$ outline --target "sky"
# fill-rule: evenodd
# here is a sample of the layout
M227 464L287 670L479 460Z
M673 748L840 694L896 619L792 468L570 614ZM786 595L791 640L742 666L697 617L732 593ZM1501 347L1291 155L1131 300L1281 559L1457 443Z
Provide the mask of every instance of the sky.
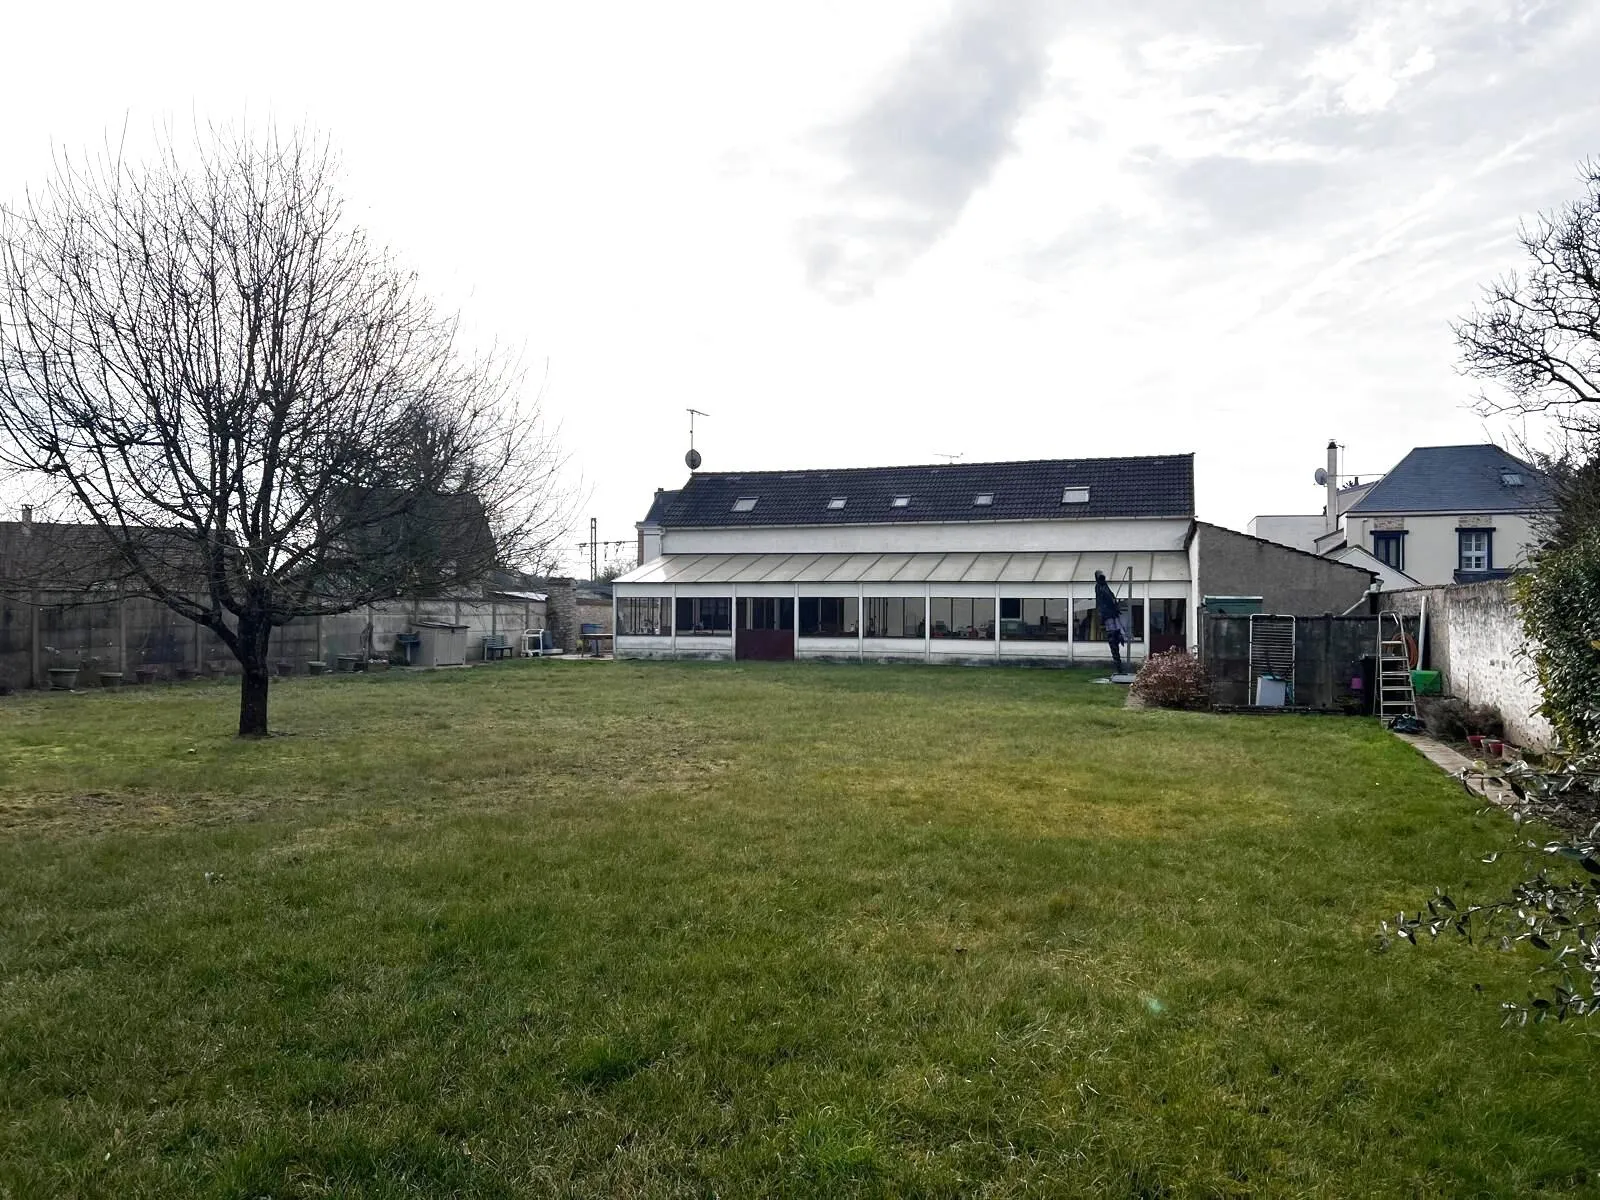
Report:
M1412 447L1540 435L1473 412L1480 384L1459 374L1449 321L1469 311L1482 284L1519 264L1518 221L1578 195L1577 162L1600 151L1600 5L1590 0L1227 0L1002 0L763 3L173 5L15 7L6 15L8 108L0 129L0 199L14 200L48 174L54 154L216 121L312 127L335 141L353 216L418 271L425 287L479 339L517 348L567 451L581 518L566 566L586 573L587 517L605 540L630 541L655 489L684 481L690 406L706 470L740 470L1194 452L1200 517L1240 528L1256 513L1317 512L1323 497L1311 478L1331 437L1346 447L1346 474L1383 472Z

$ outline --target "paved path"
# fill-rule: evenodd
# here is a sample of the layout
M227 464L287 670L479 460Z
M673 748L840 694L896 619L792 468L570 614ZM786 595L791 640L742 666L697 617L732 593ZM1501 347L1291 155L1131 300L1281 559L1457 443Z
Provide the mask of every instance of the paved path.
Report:
M1453 748L1427 736L1396 732L1395 736L1411 745L1427 759L1446 773L1458 779L1463 778L1462 772L1475 766L1472 761ZM1474 774L1464 779L1467 788L1491 803L1503 806L1515 796L1503 785Z

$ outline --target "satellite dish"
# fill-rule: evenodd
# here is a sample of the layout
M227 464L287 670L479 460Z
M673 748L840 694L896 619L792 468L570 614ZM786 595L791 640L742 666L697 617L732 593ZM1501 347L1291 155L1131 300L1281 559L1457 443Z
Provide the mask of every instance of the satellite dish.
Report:
M1325 485L1328 481L1328 475L1326 469L1318 467L1314 474L1314 480L1317 485Z
M685 454L685 462L691 471L697 470L700 466L702 462L702 457L698 451L692 448Z

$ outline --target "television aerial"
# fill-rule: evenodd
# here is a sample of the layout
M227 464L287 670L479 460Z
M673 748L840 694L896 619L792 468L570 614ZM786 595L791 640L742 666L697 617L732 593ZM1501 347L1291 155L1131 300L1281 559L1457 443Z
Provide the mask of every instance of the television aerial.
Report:
M689 449L685 456L685 463L691 471L698 470L703 460L701 454L694 448L694 416L707 416L711 414L691 408L686 409L690 416L689 431Z

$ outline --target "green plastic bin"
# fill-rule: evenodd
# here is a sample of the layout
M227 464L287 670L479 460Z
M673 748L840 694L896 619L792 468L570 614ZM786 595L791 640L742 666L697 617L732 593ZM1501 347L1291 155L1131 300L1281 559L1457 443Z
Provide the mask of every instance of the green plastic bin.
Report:
M1414 692L1418 695L1442 695L1442 675L1439 671L1427 670L1413 670L1411 674Z

